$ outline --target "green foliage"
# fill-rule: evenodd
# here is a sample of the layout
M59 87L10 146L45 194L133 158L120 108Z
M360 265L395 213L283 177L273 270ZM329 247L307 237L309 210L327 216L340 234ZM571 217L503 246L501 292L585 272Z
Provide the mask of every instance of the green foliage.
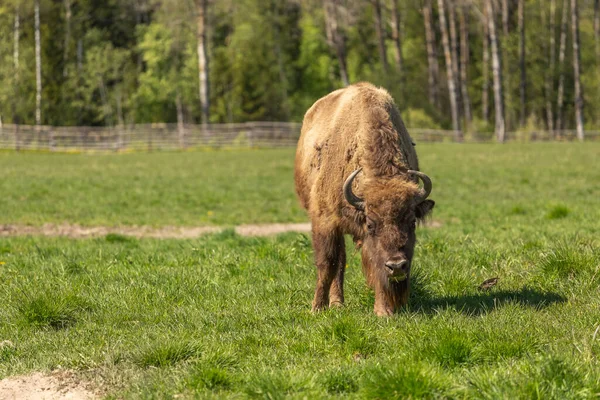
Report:
M437 124L424 110L420 109L412 109L408 108L402 112L402 117L405 124L406 125L412 128L433 129L441 129L440 125Z
M174 0L150 1L141 6L132 0L116 1L79 0L72 5L70 24L68 28L64 2L41 0L42 78L42 118L44 124L65 125L116 125L120 123L177 122L177 102L185 122L200 123L196 2ZM326 33L323 3L309 0L225 0L210 2L208 13L208 34L210 122L236 122L260 120L299 121L315 100L342 85L338 60ZM366 80L389 89L407 120L409 128L449 128L451 124L443 51L437 51L439 104L431 104L428 95L428 64L421 1L407 0L400 3L403 64L401 73L398 69L390 24L384 22L385 50L389 64L387 70L380 59L372 1L337 2L336 11L338 30L345 43L346 62L351 83ZM559 78L558 54L562 2L558 2L555 12L555 66L549 71L549 22L552 1L525 0L527 85L526 126L520 127L517 12L510 12L509 33L501 37L504 69L505 101L508 130L520 135L527 131L547 128L546 101L550 100L555 118L557 113L556 97ZM32 3L21 0L5 0L0 7L0 114L3 122L33 123L35 116L35 65ZM468 89L472 104L473 120L464 126L467 134L489 137L493 129L493 100L490 77L489 87L491 114L486 122L482 118L482 93L483 81L481 11L480 2L473 2L467 11L469 40ZM585 95L584 118L586 129L596 128L600 120L600 81L594 31L594 1L579 2L582 72L581 79ZM569 31L564 68L565 129L574 125L574 79L571 64L572 46ZM20 18L19 67L14 67L14 22L18 4ZM437 21L437 4L433 2L436 48L441 49L441 36ZM382 0L383 21L391 20L391 0ZM546 81L550 81L550 93L546 93Z

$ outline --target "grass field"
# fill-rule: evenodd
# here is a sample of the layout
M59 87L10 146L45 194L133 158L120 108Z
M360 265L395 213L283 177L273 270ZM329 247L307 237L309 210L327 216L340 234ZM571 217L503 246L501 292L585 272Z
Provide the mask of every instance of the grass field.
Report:
M600 144L544 144L523 145L418 145L422 168L433 178L434 217L442 227L419 227L411 305L392 318L377 318L372 314L373 298L361 275L358 254L350 252L347 275L347 307L314 315L309 312L315 277L309 236L290 233L271 238L245 238L228 231L192 240L135 239L117 235L79 241L62 238L0 238L0 341L10 340L14 345L0 346L0 377L64 367L79 371L82 377L101 384L110 398L218 397L303 398L516 398L563 399L598 398L600 390ZM40 224L45 223L184 225L212 224L229 225L250 222L301 221L305 218L295 201L292 182L293 150L263 150L255 151L114 155L0 154L0 223ZM476 288L484 279L499 276L499 285L486 292Z

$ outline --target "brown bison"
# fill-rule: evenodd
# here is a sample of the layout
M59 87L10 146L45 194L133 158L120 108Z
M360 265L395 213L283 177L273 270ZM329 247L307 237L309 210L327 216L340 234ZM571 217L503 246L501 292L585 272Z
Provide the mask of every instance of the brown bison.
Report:
M374 312L378 315L390 315L408 301L410 268L414 250L416 222L423 219L433 208L435 203L427 198L432 188L431 179L418 170L418 161L414 146L391 96L385 90L366 83L360 83L331 93L317 101L305 114L295 160L295 179L296 191L303 206L307 210L312 222L312 238L318 277L312 307L313 311L344 304L343 284L346 262L344 234L352 235L355 243L361 247L362 269L368 283L375 291ZM418 185L418 178L423 182L423 190Z

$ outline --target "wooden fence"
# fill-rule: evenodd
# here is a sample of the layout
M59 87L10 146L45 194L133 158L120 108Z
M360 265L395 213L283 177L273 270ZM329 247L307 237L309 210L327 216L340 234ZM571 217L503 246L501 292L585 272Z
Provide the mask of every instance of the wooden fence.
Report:
M234 124L182 125L172 124L142 124L119 127L64 127L17 125L0 125L0 149L50 151L66 152L73 151L146 151L209 147L214 148L243 147L295 147L302 127L300 123L266 122L251 122ZM508 141L543 141L556 140L567 141L576 140L576 131L564 130L551 133L542 131L522 132L512 132L507 134ZM425 129L408 129L416 142L453 142L455 138L454 131ZM494 140L493 135L489 133L471 133L464 136L464 142L485 142ZM600 131L586 131L586 140L599 140Z

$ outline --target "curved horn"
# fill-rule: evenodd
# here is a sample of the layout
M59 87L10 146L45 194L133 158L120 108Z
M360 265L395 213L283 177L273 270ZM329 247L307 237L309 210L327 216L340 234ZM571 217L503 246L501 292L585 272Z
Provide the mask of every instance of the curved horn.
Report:
M361 172L362 168L359 168L352 173L346 180L343 186L343 191L345 198L351 205L360 210L364 210L364 200L356 196L352 191L352 184L357 174Z
M416 176L417 177L423 181L424 188L423 189L420 196L419 195L418 203L420 203L426 199L427 199L432 189L432 183L430 178L425 174L419 171L413 170L409 170L408 169L407 174Z

